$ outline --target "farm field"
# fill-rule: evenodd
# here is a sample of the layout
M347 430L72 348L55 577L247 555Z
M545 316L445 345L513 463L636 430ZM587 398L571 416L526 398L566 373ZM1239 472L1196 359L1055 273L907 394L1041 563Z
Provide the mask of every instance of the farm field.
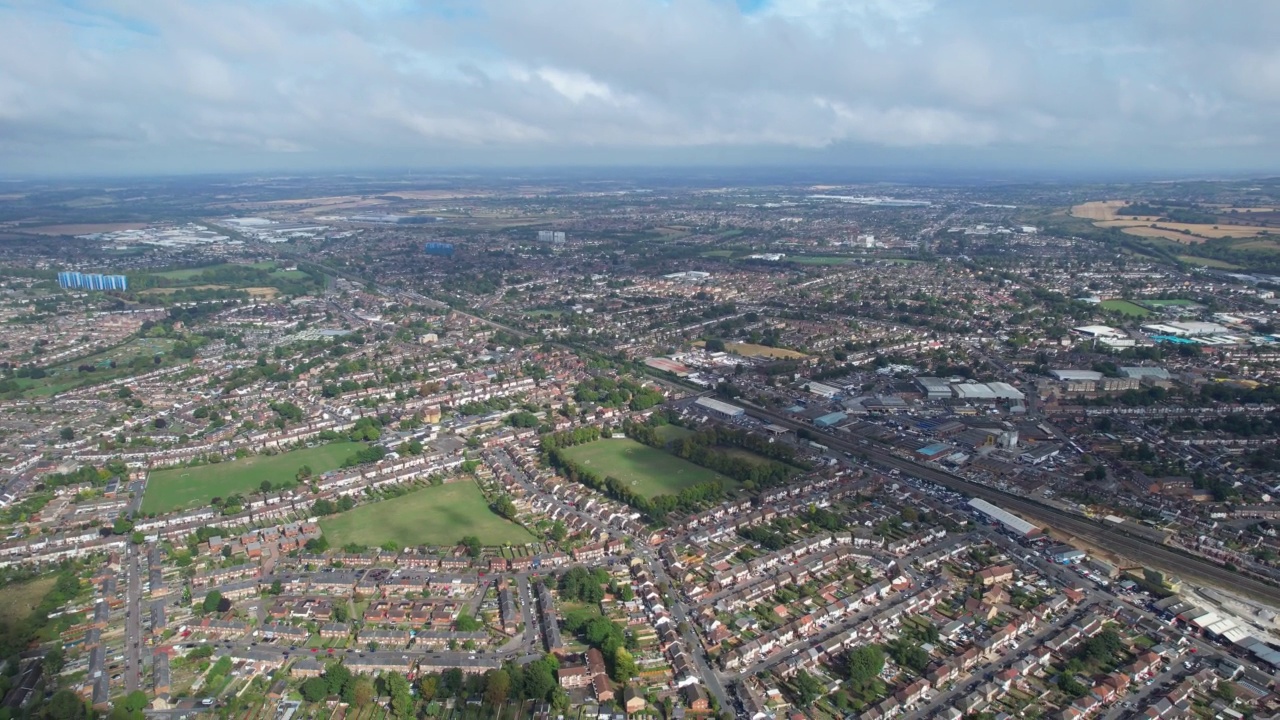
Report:
M400 497L364 505L321 521L321 529L331 545L337 547L350 543L374 547L390 541L403 547L423 545L452 546L466 536L475 535L484 545L523 544L536 539L524 528L493 513L483 495L474 482L467 480L420 489Z
M642 496L649 498L665 494L677 494L683 489L703 482L718 480L731 489L738 484L728 477L696 465L658 449L652 448L630 439L604 439L565 449L566 455L572 460L605 476L613 476L624 482Z
M809 356L799 352L783 348L776 348L758 344L735 342L725 342L725 351L745 357L766 357L778 359L803 359Z
M1162 221L1154 217L1126 215L1124 211L1129 201L1119 200L1086 202L1072 207L1070 212L1072 216L1093 221L1096 227L1118 228L1124 233L1141 237L1157 237L1184 244L1197 244L1207 239L1228 238L1252 238L1267 232L1266 228L1247 225L1215 224L1211 223L1185 223Z
M54 574L43 577L19 583L5 585L0 591L0 623L7 625L19 625L27 621L31 613L35 609L58 581Z
M1118 209L1123 207L1128 203L1123 200L1109 200L1105 201L1094 201L1080 204L1071 208L1071 215L1081 218L1098 221L1115 220Z
M1119 312L1125 315L1133 317L1144 317L1150 314L1150 311L1143 307L1127 300L1118 299L1104 301L1100 303L1100 307L1105 310Z
M1240 270L1240 266L1220 260L1187 255L1178 255L1178 259L1187 263L1200 266L1226 270Z
M141 507L142 513L161 513L183 508L205 506L213 497L224 497L238 493L257 492L264 479L275 483L294 479L299 468L307 464L316 475L338 468L346 458L366 445L346 441L270 456L256 456L202 466L172 468L152 472L149 477Z

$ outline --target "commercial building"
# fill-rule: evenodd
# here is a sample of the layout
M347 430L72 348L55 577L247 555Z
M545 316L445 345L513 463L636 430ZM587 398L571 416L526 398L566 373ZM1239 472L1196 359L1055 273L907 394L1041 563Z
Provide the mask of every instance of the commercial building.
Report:
M562 244L566 242L566 233L562 231L554 231L540 230L537 234L537 238L539 242Z
M726 419L731 419L738 418L744 415L745 411L743 408L711 398L700 397L693 403L698 407L708 412L713 415Z
M453 255L454 251L454 247L451 243L435 242L429 242L424 244L424 252L428 255L449 257Z
M1040 534L1041 529L1017 516L980 498L970 499L969 505L984 515L1000 523L1016 534L1024 536L1034 536Z
M72 271L63 271L58 273L58 281L60 286L65 289L79 289L105 291L109 290L122 291L127 290L127 278L123 275L110 275L83 273Z
M833 412L817 418L813 421L815 426L825 428L834 426L846 420L848 417L844 412Z
M948 399L952 397L952 392L950 384L946 380L935 377L928 377L922 376L916 378L916 383L928 399L933 400L937 400Z

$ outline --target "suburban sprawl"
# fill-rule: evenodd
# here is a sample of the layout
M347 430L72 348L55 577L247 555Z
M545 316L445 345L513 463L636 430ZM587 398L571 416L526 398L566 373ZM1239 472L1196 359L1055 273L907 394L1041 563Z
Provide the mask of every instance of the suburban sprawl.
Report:
M1280 181L1266 180L1105 185L921 185L669 178L655 172L628 179L487 175L227 178L7 184L0 209L0 718L403 720L409 718L769 718L1140 720L1280 717Z

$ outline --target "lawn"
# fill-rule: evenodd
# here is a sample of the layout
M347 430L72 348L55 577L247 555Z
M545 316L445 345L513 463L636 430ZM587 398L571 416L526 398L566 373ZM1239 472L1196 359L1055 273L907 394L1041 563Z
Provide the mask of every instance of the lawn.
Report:
M485 545L521 544L532 542L535 538L524 528L491 512L487 501L473 481L465 480L421 489L400 497L364 505L321 521L322 532L332 546L339 547L351 543L373 547L391 541L403 547L424 545L452 546L466 536L474 535Z
M143 513L162 513L184 508L206 506L212 498L258 491L263 479L275 483L294 479L299 468L307 464L316 475L338 468L351 455L365 445L359 443L339 442L271 456L256 456L209 465L173 468L152 472L148 480L141 509Z
M803 353L784 348L779 348L750 343L734 342L727 342L724 347L728 352L745 357L765 357L779 359L804 359L809 357Z
M851 262L853 258L842 256L815 256L797 255L793 256L789 255L784 259L785 261L799 264L820 265L836 265L845 264Z
M1188 255L1179 255L1178 259L1189 264L1227 270L1238 270L1242 268L1237 265L1217 259L1200 257Z
M1101 302L1100 305L1104 310L1120 312L1125 315L1135 317L1144 317L1150 314L1148 310L1130 301L1121 299L1113 299Z
M683 438L692 435L693 431L677 425L667 424L655 428L655 432L664 443L669 443L674 440Z
M18 625L26 622L33 611L53 588L57 580L55 574L20 583L6 585L0 592L0 623L7 625Z
M1175 306L1188 306L1197 305L1194 301L1186 299L1162 299L1160 300L1143 300L1144 304L1154 307Z
M649 447L630 439L604 439L566 449L566 453L570 459L603 475L616 477L635 489L641 495L648 498L664 494L677 494L680 490L706 481L719 480L732 490L738 484L728 477L693 464L661 450Z

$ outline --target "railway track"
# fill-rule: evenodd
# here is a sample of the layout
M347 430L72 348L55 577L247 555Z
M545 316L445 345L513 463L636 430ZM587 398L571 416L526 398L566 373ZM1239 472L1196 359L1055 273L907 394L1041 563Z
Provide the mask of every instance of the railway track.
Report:
M822 444L841 451L864 455L873 462L974 497L982 498L1108 549L1133 560L1188 580L1219 587L1280 608L1280 587L1240 574L1176 548L1171 548L1148 538L1138 537L1098 521L1076 516L1033 500L974 482L897 456L878 448L874 440L855 442L824 434ZM793 430L812 429L787 417L744 403L748 415Z

